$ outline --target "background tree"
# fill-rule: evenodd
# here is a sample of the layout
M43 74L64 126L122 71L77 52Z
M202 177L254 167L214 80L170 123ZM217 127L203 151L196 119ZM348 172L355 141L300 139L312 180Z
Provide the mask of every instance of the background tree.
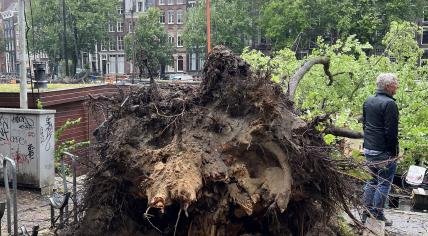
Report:
M143 71L145 71L149 78L154 78L158 73L159 69L171 63L172 59L173 48L168 41L168 35L163 25L159 22L160 14L159 9L154 8L150 8L139 17L135 30L135 51L133 49L132 38L132 34L128 34L125 38L125 50L128 59L132 59L134 51L135 52L136 64L140 69L140 77Z
M422 16L424 0L381 0L377 1L367 0L344 0L340 1L328 0L270 0L264 5L261 16L261 25L264 30L266 35L271 39L274 47L278 49L285 47L306 45L302 47L305 48L312 41L313 44L318 36L322 36L328 41L332 43L339 39L346 39L349 35L356 34L362 42L369 42L373 45L381 45L381 41L392 21L401 21L405 20L413 22Z
M250 1L242 0L213 0L211 5L211 33L212 45L224 45L236 52L241 52L244 47L248 45L249 39L252 39L257 32L257 27L258 7L261 1L255 0ZM206 48L206 0L199 1L198 5L188 11L185 17L185 24L183 37L185 46L188 48Z
M80 61L80 54L82 51L89 52L94 52L96 43L103 41L108 33L107 31L109 22L116 25L116 18L117 12L116 8L120 3L115 0L65 0L67 29L66 32L68 42L66 50L73 62L74 72ZM62 13L60 1L56 0L34 0L32 4L33 18L32 24L34 27L34 41L29 33L30 47L31 52L42 52L46 53L51 61L56 62L63 57L62 47L63 43L62 30Z
M415 24L406 22L400 23L392 21L390 29L382 41L388 54L395 57L397 61L392 61L384 55L377 55L367 56L364 51L372 46L368 44L361 44L355 36L351 36L344 40L338 40L332 45L326 43L321 40L317 41L319 48L313 50L312 55L302 60L297 60L292 50L286 48L279 51L271 58L264 56L261 52L245 50L243 56L254 68L264 71L270 70L273 74L273 79L284 85L284 90L288 90L291 79L295 76L297 70L313 61L317 61L322 65L315 65L301 77L294 97L295 107L306 120L325 120L318 128L324 131L329 140L335 140L330 131L332 127L344 127L354 130L362 131L362 125L357 121L362 113L362 104L367 97L375 92L375 81L378 74L384 72L392 72L398 74L400 87L396 96L400 112L400 144L404 158L401 162L400 168L402 169L415 162L416 157L421 160L428 160L428 122L426 118L428 114L428 84L426 80L428 73L428 67L419 67L416 62L422 54L414 38L415 33L420 30Z

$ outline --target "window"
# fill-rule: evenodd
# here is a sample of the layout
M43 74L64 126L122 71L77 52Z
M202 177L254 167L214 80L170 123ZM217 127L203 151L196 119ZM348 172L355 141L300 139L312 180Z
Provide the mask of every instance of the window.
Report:
M184 4L184 0L177 0L177 4Z
M182 10L178 10L177 12L176 21L177 19L177 24L182 24L183 22L183 12Z
M421 43L424 44L428 44L428 27L423 27L423 31Z
M184 68L184 60L183 56L178 56L177 59L177 71L182 72Z
M137 12L139 12L143 11L143 2L138 2Z
M117 36L117 41L118 45L117 46L117 50L121 51L124 50L124 40L123 36Z
M183 41L181 35L177 35L177 47L183 47Z
M117 32L123 32L123 28L124 24L122 20L118 20L120 21L117 21Z
M199 59L199 68L203 68L205 63L205 55L204 54L200 54L199 57L200 61Z
M113 24L109 23L109 32L115 32L115 28Z
M144 0L144 11L146 11L149 7L149 0Z
M165 1L167 0L159 0L159 5L165 5Z
M188 3L188 7L191 8L195 6L196 5L196 1L194 0L189 0Z
M100 46L102 52L103 51L107 51L106 47L106 43L104 42L102 42Z
M128 25L128 32L133 32L133 22L131 21Z
M174 36L173 35L169 35L168 38L168 42L171 44L169 45L174 45Z
M174 24L174 12L172 11L168 11L168 24Z
M190 55L190 59L189 61L190 65L189 70L194 71L198 70L197 69L196 59L197 59L196 53L191 53Z
M115 72L116 74L116 55L110 55L109 58L109 63L108 68L109 66L108 73L114 74Z
M424 52L421 58L422 59L426 59L424 60L428 59L428 49L427 49L425 50L424 51Z
M420 59L420 66L423 66L427 64L428 58L428 50L424 50L424 52L421 58Z
M116 7L117 11L118 14L121 15L123 14L123 9L122 2L120 5Z
M385 50L381 48L377 48L376 50L375 48L375 55L383 55L384 51Z
M117 58L117 73L122 74L124 74L125 60L125 59L124 55L118 55Z
M160 13L160 19L159 20L161 24L165 24L165 13L166 12L162 11Z
M168 5L173 5L173 0L168 0Z
M115 51L116 49L116 41L113 37L111 40L110 38L109 45L109 50L111 51Z

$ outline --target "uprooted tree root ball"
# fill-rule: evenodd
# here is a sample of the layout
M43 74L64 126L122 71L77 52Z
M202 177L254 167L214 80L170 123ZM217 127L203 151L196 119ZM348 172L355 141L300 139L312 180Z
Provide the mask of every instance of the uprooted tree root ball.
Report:
M107 101L111 116L97 129L99 166L89 173L84 200L85 215L82 221L72 232L77 235L293 235L310 234L319 230L341 209L349 212L348 205L354 203L354 191L351 178L342 171L347 165L329 158L331 149L326 145L317 131L294 114L291 103L284 94L280 86L270 80L269 76L261 76L251 72L248 64L220 45L210 54L204 69L204 79L201 86L179 85L168 85L164 87L155 84L118 97L115 101Z

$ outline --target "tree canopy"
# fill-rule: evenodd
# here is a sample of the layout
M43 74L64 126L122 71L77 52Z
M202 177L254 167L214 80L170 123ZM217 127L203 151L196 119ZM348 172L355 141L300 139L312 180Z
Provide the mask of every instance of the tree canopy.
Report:
M125 50L128 59L132 60L134 52L135 54L135 64L140 68L140 72L145 70L150 78L152 78L158 73L160 66L164 66L171 63L173 50L172 45L169 44L168 39L168 35L163 25L159 22L160 14L159 9L154 8L150 8L141 15L135 29L135 50L133 50L132 33L127 35L125 38Z
M232 49L232 50L241 52L251 38L252 39L257 31L257 12L254 12L260 4L258 0L249 1L241 0L217 0L212 1L211 12L211 37L213 46L222 44ZM188 10L185 19L185 27L183 36L185 45L186 47L191 48L205 47L206 43L206 1L202 0L195 7Z
M428 147L428 122L426 118L428 114L428 84L426 79L428 75L428 67L419 67L417 61L422 53L414 39L415 32L420 30L417 26L411 23L405 23L392 22L390 30L384 37L383 42L389 56L382 55L367 56L365 52L372 45L362 43L353 35L343 40L338 40L332 46L320 39L318 41L319 48L315 49L311 55L304 59L297 60L293 51L288 48L281 49L270 58L257 51L244 50L243 56L255 69L263 71L271 71L274 80L282 84L287 91L289 80L301 66L310 61L320 57L328 58L330 76L326 75L325 67L316 65L304 76L297 89L294 101L296 109L301 112L301 116L309 120L328 114L329 119L319 128L324 131L328 126L345 127L355 130L362 130L362 125L357 121L362 113L362 104L367 97L375 92L375 83L377 75L383 72L392 72L398 74L400 87L396 96L400 112L400 144L406 158L402 161L407 165L413 162L415 157L427 159ZM390 56L395 56L395 60L391 60Z
M414 22L422 16L424 0L344 0L340 1L330 0L270 0L264 5L261 16L261 25L264 30L266 35L271 39L274 47L278 49L284 47L289 47L293 45L298 48L304 44L306 47L310 42L315 43L317 36L321 36L333 43L338 39L345 39L351 35L356 34L362 42L369 42L373 45L380 45L384 35L388 30L389 26L392 21L409 21Z
M94 52L96 43L105 40L107 33L109 23L116 25L117 7L119 3L115 0L65 0L66 20L67 51L70 59L74 61L75 67L81 51L90 52ZM29 33L29 50L36 53L41 52L46 53L53 62L60 57L63 59L63 35L62 5L60 0L33 0L31 8L26 10L29 14L32 10L32 19L28 13L27 20L33 19L31 25L35 28ZM31 33L34 32L34 40L33 42ZM27 4L27 8L31 7Z

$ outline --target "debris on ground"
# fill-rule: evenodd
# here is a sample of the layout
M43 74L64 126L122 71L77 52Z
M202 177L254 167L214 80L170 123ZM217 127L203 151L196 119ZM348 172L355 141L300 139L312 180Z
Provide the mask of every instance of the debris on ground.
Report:
M107 108L110 116L95 132L98 140L98 166L88 173L83 201L84 217L80 224L69 229L67 233L75 235L299 235L317 235L324 230L326 235L334 234L338 229L332 220L340 209L352 216L349 208L358 202L353 178L344 173L353 165L347 161L331 158L331 148L327 146L313 124L304 122L294 112L292 106L280 86L272 81L269 75L252 72L248 64L229 50L219 45L210 54L204 69L204 79L200 87L188 85L166 85L162 87L154 83L127 94L122 94L115 99L92 101L99 107Z

